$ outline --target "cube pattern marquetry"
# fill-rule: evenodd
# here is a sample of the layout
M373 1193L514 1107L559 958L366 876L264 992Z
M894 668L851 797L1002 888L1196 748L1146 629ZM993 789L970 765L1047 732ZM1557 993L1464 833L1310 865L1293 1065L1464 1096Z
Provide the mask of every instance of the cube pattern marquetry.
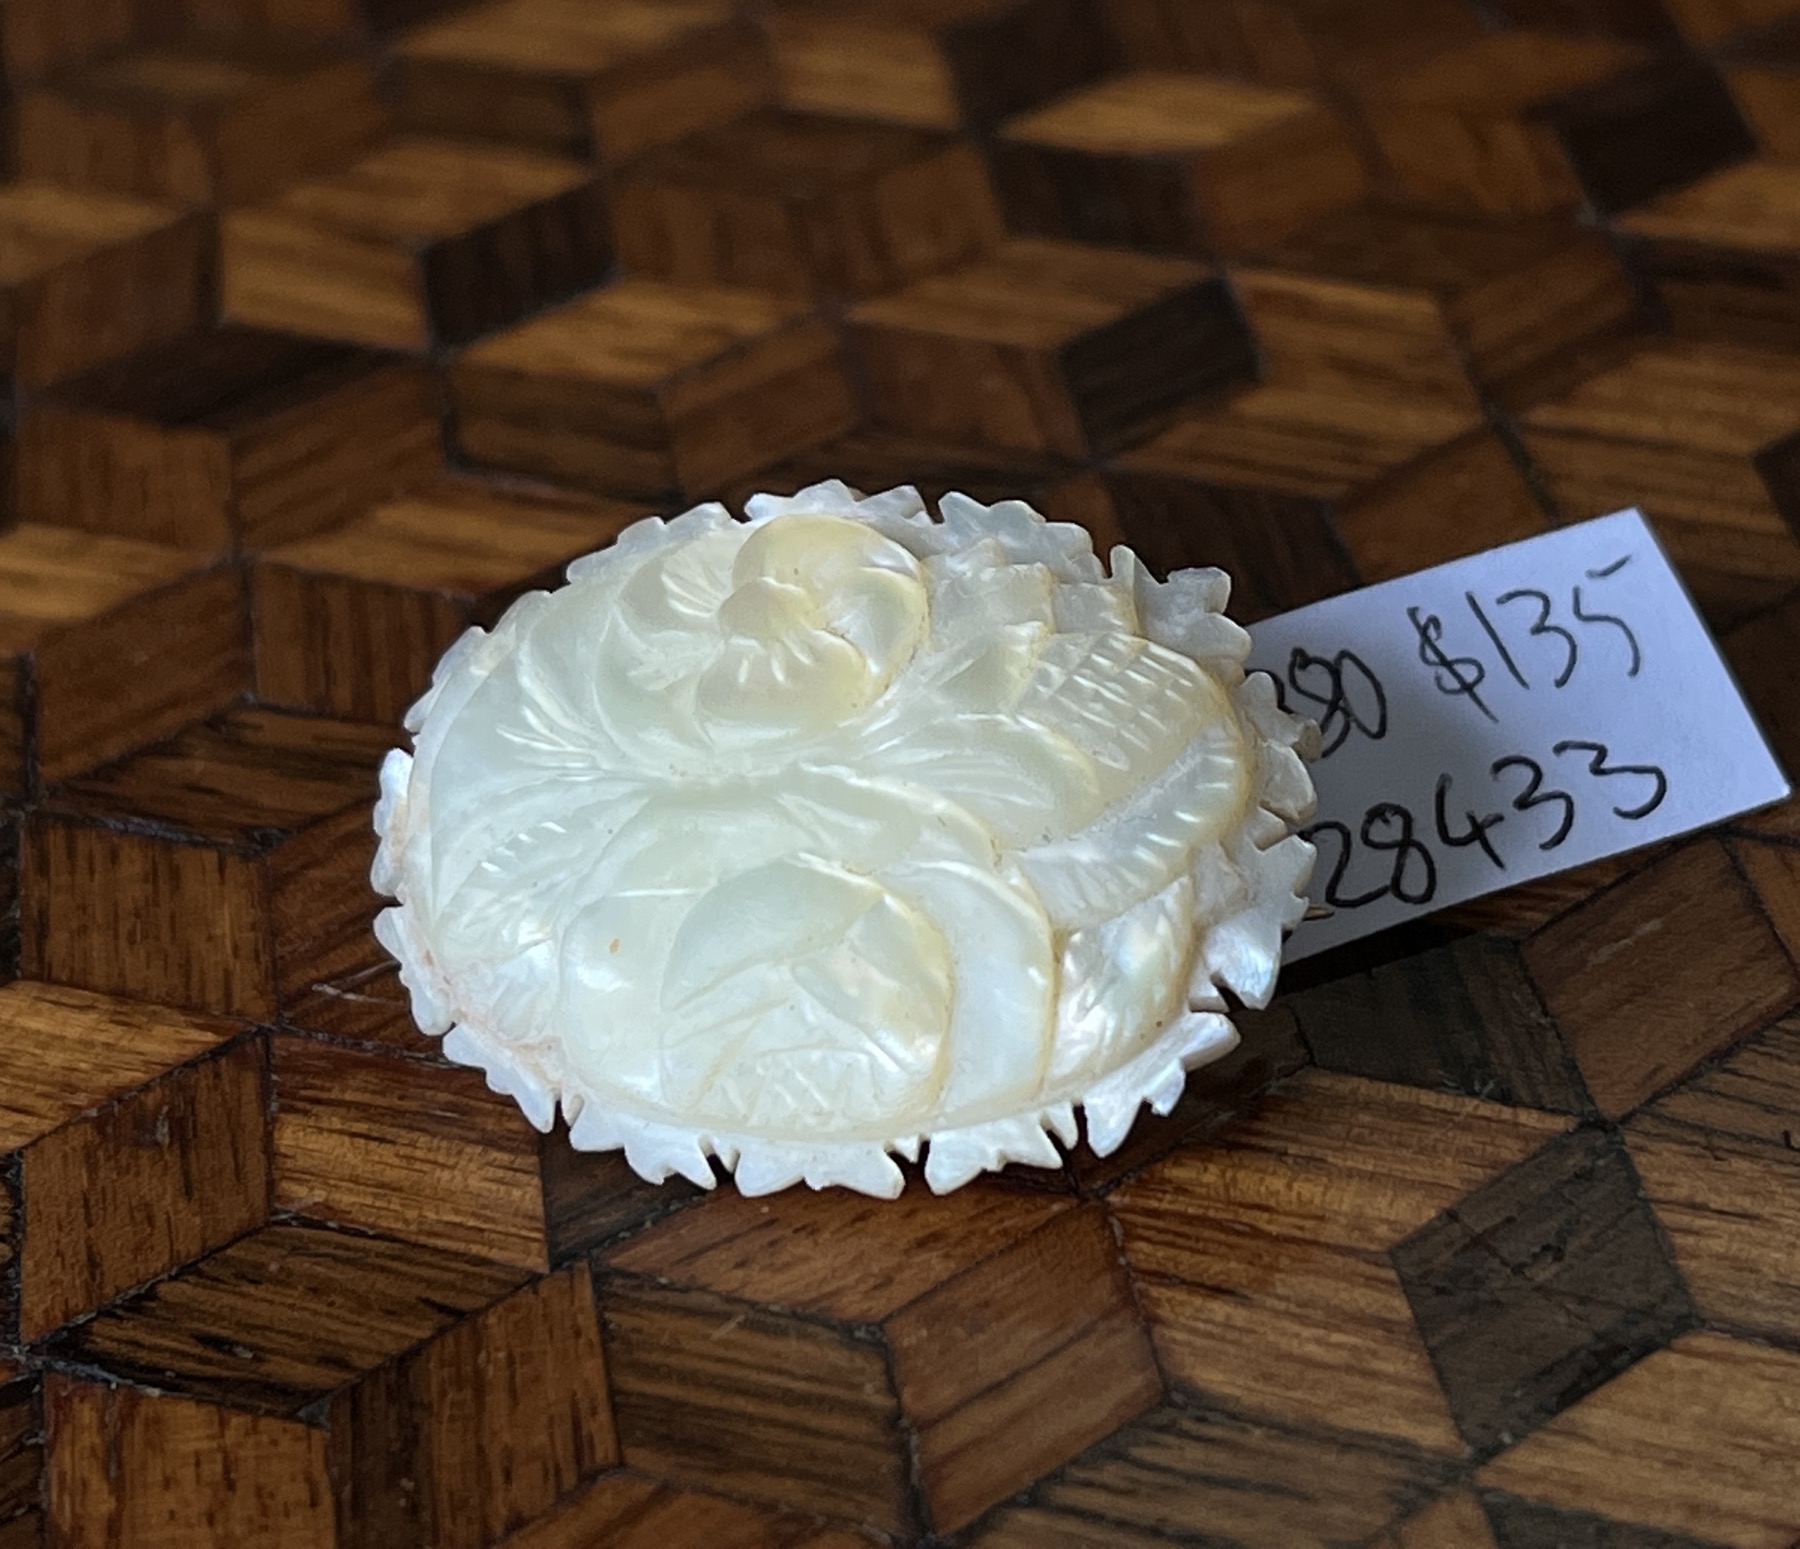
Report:
M820 481L1022 498L1163 570L1221 564L1242 623L1633 503L1643 507L1790 768L1800 746L1800 2L1741 0L0 0L0 1549L1297 1549L1793 1549L1800 1516L1800 802L1518 888L1291 969L1236 1051L1104 1159L1078 1144L1055 1170L1012 1169L937 1198L914 1173L901 1199L658 1184L546 1134L419 1032L371 925L375 771L445 648L643 516Z

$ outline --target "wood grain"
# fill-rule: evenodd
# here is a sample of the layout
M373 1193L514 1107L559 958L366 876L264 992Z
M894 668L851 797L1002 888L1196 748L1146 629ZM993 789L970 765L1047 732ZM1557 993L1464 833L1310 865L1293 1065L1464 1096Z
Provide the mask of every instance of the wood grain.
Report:
M46 816L32 819L24 830L21 865L21 965L33 976L98 990L255 1018L274 1015L273 969L267 944L259 866L245 855Z
M44 633L35 654L37 781L54 783L158 740L240 698L249 682L243 578L229 567L215 567L152 589L82 623ZM118 548L106 536L77 539L89 560L115 565ZM72 540L59 537L55 546L66 547Z
M1002 1511L970 1541L981 1549L1083 1549L1100 1544L1147 1549L1181 1535L1200 1541L1226 1521L1235 1541L1255 1549L1276 1549L1295 1543L1360 1542L1443 1487L1448 1471L1442 1463L1415 1451L1271 1426L1220 1411L1171 1406L1158 1409L1034 1492L1028 1504Z
M449 8L454 0L179 0L177 11L182 29L194 29L204 35L293 41L314 39L339 43L366 38L382 40L399 27L426 19ZM144 19L154 33L165 21L152 9Z
M265 1222L270 1210L267 1055L261 1040L241 1041L224 1053L175 1070L126 1097L40 1138L21 1151L19 1181L25 1249L20 1258L20 1334L35 1340L156 1276L169 1272Z
M1062 1214L982 1265L976 1266L899 1312L886 1326L898 1394L915 1434L923 1488L934 1527L953 1530L1133 1419L1162 1398L1162 1381L1136 1309L1119 1248L1101 1210L1089 1207ZM1033 1305L1040 1287L1060 1281L1080 1291L1060 1300L1051 1315ZM992 1443L1002 1434L1019 1440L1002 1454Z
M458 447L475 462L630 496L660 498L676 487L706 490L740 477L765 462L810 447L850 428L856 415L834 332L794 303L740 289L674 285L656 280L626 280L483 341L456 358L450 374Z
M1700 841L1677 851L1546 927L1526 948L1526 960L1601 1112L1615 1118L1791 1007L1800 991L1792 963L1717 841ZM1667 941L1685 943L1679 959L1670 957Z
M439 340L455 343L505 324L601 277L611 256L605 207L593 172L572 161L506 148L417 137L385 144L341 173L297 184L267 203L233 211L223 222L223 303L227 316L239 322L418 352Z
M1668 0L1669 13L1684 38L1696 44L1715 44L1743 32L1753 33L1764 25L1779 22L1791 9L1780 0Z
M1697 1331L1644 1360L1481 1470L1478 1482L1577 1509L1621 1514L1650 1527L1733 1545L1781 1545L1791 1521L1791 1503L1800 1487L1800 1418L1792 1402L1793 1385L1800 1376L1800 1355ZM1583 1461L1609 1458L1607 1469L1583 1470Z
M1366 117L1388 163L1410 195L1441 207L1478 209L1498 213L1532 213L1569 207L1580 195L1579 182L1550 125L1534 120L1529 109L1558 95L1594 86L1643 62L1643 50L1611 40L1566 38L1547 33L1516 32L1488 37L1445 52L1421 70L1395 74L1367 90Z
M491 622L515 596L534 587L554 584L568 561L603 545L644 511L636 506L498 490L468 481L446 480L371 506L343 525L269 550L253 575L256 690L262 700L291 708L379 724L395 724L428 684L432 667L444 650L471 622Z
M542 1271L548 1267L535 1137L510 1101L487 1091L480 1075L341 1049L295 1037L279 1037L274 1041L275 1117L274 1138L275 1198L280 1205L312 1218L379 1230L417 1242Z
M603 1282L601 1304L616 1424L625 1462L661 1477L721 1489L731 1494L865 1522L880 1530L902 1533L917 1522L902 1458L900 1413L883 1348L853 1333L705 1291L668 1287L620 1274Z
M1326 105L1302 94L1205 77L1152 70L1110 78L1007 123L994 166L1010 226L1014 231L1154 250L1238 255L1286 235L1314 217L1355 203L1368 184L1357 142L1344 121Z
M53 1375L46 1384L48 1526L56 1541L83 1549L168 1549L197 1542L255 1542L276 1549L327 1549L334 1539L322 1433L291 1421L247 1415L182 1398L152 1395Z
M1279 1001L1265 1012L1244 1011L1237 1021L1242 1037L1238 1048L1211 1066L1208 1080L1190 1084L1168 1115L1141 1114L1130 1135L1118 1149L1102 1159L1085 1142L1069 1152L1068 1167L1083 1195L1105 1195L1121 1181L1172 1151L1185 1140L1213 1134L1235 1117L1253 1111L1276 1085L1305 1067L1312 1061L1289 1006Z
M1014 1189L984 1179L949 1199L910 1189L892 1204L841 1193L785 1193L766 1200L723 1194L702 1210L686 1212L623 1244L605 1257L611 1267L799 1312L859 1324L876 1324L1040 1227L1070 1205L1065 1198ZM854 1263L839 1263L835 1244L850 1238L863 1248Z
M1073 0L909 0L897 8L875 0L805 0L776 10L770 31L782 102L794 108L940 128L986 127L1102 74L1107 62L1108 42L1091 9Z
M0 533L0 642L4 642L5 728L0 757L7 792L22 799L34 790L46 763L53 779L68 774L71 757L81 765L119 751L200 715L241 691L242 646L230 602L237 590L234 577L203 574L205 555L131 539L93 537L32 522ZM181 664L154 683L119 676L117 652L127 641L129 650L172 649Z
M209 1053L241 1032L244 1025L217 1016L195 1015L147 1003L123 1001L55 985L16 980L0 988L0 1012L10 1036L3 1046L6 1078L0 1112L0 1145L10 1151L26 1145L85 1113L147 1084L167 1070ZM45 1050L55 1053L52 1061L38 1057Z
M1140 1328L1111 1233L1097 1210L1074 1210L1057 1195L977 1183L978 1206L909 1192L894 1204L788 1193L768 1202L727 1197L681 1213L606 1255L610 1267L748 1301L880 1328L893 1356L893 1391L916 1435L930 1520L940 1529L952 1529L1156 1401L1161 1383ZM1032 1287L1059 1276L1089 1288L1083 1296L1048 1313L1033 1311ZM743 1397L785 1425L800 1425L791 1390L783 1383ZM985 1441L995 1430L1028 1429L1032 1444L999 1463ZM851 1237L862 1240L866 1252L854 1273L827 1266L832 1245ZM1054 1424L1041 1417L1047 1403L1058 1411Z
M1446 919L1463 928L1495 933L1515 939L1524 938L1620 881L1642 870L1673 848L1665 845L1610 857L1472 901L1446 911Z
M8 78L32 78L60 65L66 65L131 42L141 19L136 8L123 0L102 0L93 6L73 9L56 4L54 0L24 0L9 6L0 21L0 53Z
M1295 992L1285 1000L1317 1064L1326 1070L1561 1113L1581 1113L1587 1106L1586 1094L1556 1025L1545 1013L1515 944L1493 936L1463 936L1450 943Z
M686 1180L672 1179L662 1185L650 1184L632 1171L622 1153L578 1152L568 1143L566 1126L560 1121L541 1142L539 1159L549 1260L557 1266L602 1248L707 1196Z
M25 1376L15 1367L0 1368L4 1384L0 1389L0 1544L9 1549L23 1549L43 1543L44 1422L41 1388L37 1382Z
M1717 1540L1703 1540L1636 1524L1623 1524L1578 1508L1563 1508L1489 1489L1480 1494L1498 1549L1533 1549L1539 1545L1612 1543L1630 1549L1709 1549Z
M1221 564L1243 623L1636 503L1673 557L1781 759L1800 765L1800 13L1793 0L209 0L0 0L0 1394L0 1549L475 1548L736 1549L1299 1549L1790 1549L1800 1532L1796 1415L1800 800L1515 888L1290 967L1268 1009L1232 1011L1243 1041L1104 1158L1080 1141L1051 1169L1013 1168L939 1198L910 1162L901 1199L643 1181L619 1153L577 1153L424 1036L372 926L375 772L444 649L643 517L822 482L1021 499L1164 571Z
M63 1333L54 1344L58 1353L89 1369L96 1366L166 1390L183 1391L229 1407L292 1416L510 1292L530 1276L507 1266L378 1236L341 1232L322 1225L278 1221L194 1262L184 1270Z
M772 85L766 52L754 30L733 18L731 6L718 0L688 0L671 6L628 0L599 7L565 0L498 0L410 30L395 42L397 117L410 130L437 135L500 141L552 153L620 161L726 121L766 100Z
M385 1042L414 1055L436 1050L413 1026L397 987L381 982L392 978L392 965L370 944L377 901L364 895L362 885L373 863L376 839L364 813L355 807L316 824L279 846L267 860L269 919L277 1005L284 1023L306 1030L361 1041Z
M1247 623L1336 593L1355 583L1355 571L1330 526L1324 503L1314 497L1249 486L1202 454L1197 467L1187 454L1184 426L1179 422L1161 443L1128 454L1099 476L1099 499L1109 525L1150 565L1161 571L1187 568L1201 551L1231 566L1236 616ZM1247 436L1240 450L1255 457L1254 440ZM1215 423L1201 433L1209 439L1219 428Z
M1635 204L1744 156L1754 144L1718 76L1696 59L1651 57L1641 46L1613 40L1520 30L1492 35L1444 52L1425 66L1385 78L1363 93L1367 122L1402 187L1414 198L1440 208L1524 214L1567 210L1585 196L1609 212Z
M1637 268L1651 280L1677 331L1695 337L1757 346L1800 340L1800 279L1793 262L1797 193L1793 169L1783 162L1758 159L1740 163L1622 216L1619 222Z
M51 807L29 824L22 863L23 954L32 975L96 989L259 1017L273 1016L277 1002L271 923L297 879L295 865L270 859L291 836L351 805L366 807L377 759L393 739L380 727L301 720L266 711L242 710L187 729L172 739L59 786ZM141 815L136 830L116 825L124 812Z
M1585 342L1626 332L1639 316L1638 294L1632 276L1602 237L1557 220L1489 219L1468 215L1428 214L1379 203L1368 203L1318 220L1253 256L1255 271L1313 279L1313 288L1302 292L1315 306L1335 302L1334 313L1346 316L1354 303L1371 310L1387 303L1352 349L1334 328L1308 333L1304 311L1288 334L1303 349L1331 341L1345 363L1379 359L1394 347L1380 338L1384 330L1437 333L1460 357L1477 383L1503 393ZM1424 323L1402 328L1404 297L1425 305Z
M670 1543L729 1544L736 1549L865 1549L873 1540L853 1530L828 1528L797 1514L767 1511L702 1491L675 1488L644 1475L618 1471L608 1474L532 1525L502 1540L507 1549L556 1549L572 1543L606 1544L614 1549L665 1549Z
M628 273L691 284L741 286L783 294L861 297L877 294L954 264L997 242L1002 229L984 165L973 147L954 138L896 126L766 110L702 132L632 161L613 181L620 262Z
M1324 68L1320 47L1289 6L1264 0L1231 0L1217 7L1194 8L1173 0L1110 0L1105 14L1126 63L1143 68L1171 68L1277 86L1309 87L1319 83Z
M1384 1536L1374 1541L1375 1549L1500 1549L1481 1501L1471 1490L1463 1489L1444 1496L1397 1524Z
M1523 418L1522 441L1566 518L1579 519L1598 513L1625 480L1704 608L1727 622L1756 611L1781 597L1790 574L1800 578L1800 550L1785 511L1792 510L1794 472L1769 454L1794 435L1797 376L1790 358L1768 351L1659 340L1639 348L1626 361L1529 410Z
M887 298L862 304L851 312L851 336L868 380L876 421L905 433L965 445L1082 458L1167 415L1178 403L1248 372L1243 337L1217 276L1197 264L1049 241L1018 240L953 271L916 282Z
M1381 479L1340 504L1334 514L1341 541L1359 578L1370 584L1412 572L1418 565L1443 563L1537 535L1551 525L1529 475L1497 435L1486 429L1473 431ZM1460 521L1448 529L1437 517L1443 509L1456 509Z
M1290 1424L1320 1424L1388 1439L1453 1458L1464 1450L1387 1251L1477 1186L1525 1160L1569 1124L1557 1116L1325 1073L1307 1073L1288 1092L1267 1097L1254 1113L1178 1151L1111 1196L1130 1262L1146 1279L1141 1291L1161 1356L1172 1376L1235 1410ZM1436 1136L1429 1168L1420 1168L1403 1137L1408 1130Z
M1118 458L1102 479L1124 536L1159 569L1183 568L1207 552L1231 562L1242 617L1249 621L1336 593L1360 573L1369 582L1412 569L1423 556L1407 541L1408 530L1431 522L1429 545L1446 559L1543 529L1544 516L1521 472L1498 443L1479 429L1476 409L1408 390L1399 395L1341 382L1333 392L1269 384L1178 415L1167 428ZM1446 503L1461 500L1467 523L1449 534L1434 518Z
M1433 403L1472 414L1479 403L1461 360L1459 347L1443 324L1439 310L1430 298L1386 288L1352 287L1337 279L1254 268L1239 273L1236 286L1250 323L1267 350L1264 384L1307 393L1327 402L1351 389L1394 401L1395 408Z
M1632 1159L1698 1305L1710 1319L1778 1341L1793 1339L1800 1326L1800 1280L1789 1257L1772 1246L1791 1240L1800 1211L1800 1085L1793 1062L1800 1038L1792 1024L1780 1024L1639 1117L1626 1131Z
M364 723L307 718L241 704L123 759L113 761L58 785L50 803L57 813L98 823L133 813L171 837L227 846L255 855L265 854L308 827L351 806L366 806L376 767L395 739L390 729Z
M340 1545L480 1549L544 1513L580 1483L618 1460L592 1288L586 1266L576 1266L531 1285L457 1324L421 1348L337 1395L328 1421Z
M14 182L0 187L0 379L14 379L28 387L42 386L83 371L134 348L172 338L199 324L211 308L216 282L210 218L142 200L72 190L50 183Z
M1790 956L1800 960L1800 849L1786 844L1760 843L1749 840L1733 840L1728 847L1732 858L1751 886L1759 903Z
M19 174L68 187L164 199L179 205L244 203L265 197L287 182L341 168L381 133L385 120L372 64L360 55L202 39L184 44L161 44L116 54L25 91L18 102L14 154Z
M1795 47L1800 35L1792 17L1770 18L1769 26L1748 28L1742 36L1729 42L1724 52L1725 75L1730 92L1763 148L1781 155L1791 155L1800 144L1800 130L1795 129L1800 107L1800 50Z
M39 401L21 417L18 457L20 500L42 520L83 530L134 535L201 550L263 549L338 525L379 497L427 479L442 463L442 439L434 387L427 372L380 354L251 328L228 327L175 341L89 373Z
M1764 610L1727 635L1722 643L1724 654L1756 711L1760 725L1786 766L1792 768L1800 748L1800 697L1792 678L1779 666L1786 643L1800 631L1800 609L1786 603Z
M1554 1141L1513 1171L1470 1194L1395 1250L1392 1257L1462 1435L1479 1452L1504 1446L1694 1323L1694 1308L1618 1140L1587 1130Z

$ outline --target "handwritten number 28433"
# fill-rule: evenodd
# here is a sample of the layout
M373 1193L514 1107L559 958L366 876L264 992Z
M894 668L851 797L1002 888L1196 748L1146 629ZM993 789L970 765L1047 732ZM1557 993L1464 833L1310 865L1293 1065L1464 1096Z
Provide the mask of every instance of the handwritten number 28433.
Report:
M1324 902L1333 908L1360 908L1388 896L1418 907L1429 903L1437 892L1438 866L1429 846L1417 836L1415 815L1399 803L1381 802L1369 808L1354 839L1348 825L1331 819L1313 824L1303 834L1310 838L1329 833L1339 841L1324 890ZM1666 773L1654 764L1610 764L1611 751L1602 743L1572 739L1556 743L1551 751L1557 759L1572 754L1587 754L1586 775L1597 781L1619 778L1641 782L1633 804L1612 806L1613 815L1625 821L1639 821L1661 806L1669 788ZM1568 791L1546 786L1544 766L1522 754L1495 760L1489 777L1497 782L1512 771L1522 771L1524 782L1511 798L1512 813L1527 814L1543 806L1558 813L1555 829L1537 844L1540 851L1551 851L1567 841L1576 821L1577 802ZM1446 773L1436 781L1432 818L1437 843L1453 849L1477 846L1498 869L1506 870L1506 863L1490 832L1507 820L1507 812L1453 811L1453 781ZM1359 842L1362 849L1394 856L1386 882L1359 893L1346 893L1346 884Z

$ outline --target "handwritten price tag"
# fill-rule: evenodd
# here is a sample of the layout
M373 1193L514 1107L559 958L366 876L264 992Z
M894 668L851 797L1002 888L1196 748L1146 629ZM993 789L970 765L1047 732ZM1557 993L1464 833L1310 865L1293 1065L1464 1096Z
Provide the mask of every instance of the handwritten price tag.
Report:
M1640 514L1621 512L1297 610L1256 626L1251 665L1272 674L1287 707L1320 723L1324 754L1314 769L1321 809L1307 832L1320 851L1311 900L1331 913L1298 926L1286 955L1300 958L1445 906L1711 824L1785 798L1790 789L1688 597Z

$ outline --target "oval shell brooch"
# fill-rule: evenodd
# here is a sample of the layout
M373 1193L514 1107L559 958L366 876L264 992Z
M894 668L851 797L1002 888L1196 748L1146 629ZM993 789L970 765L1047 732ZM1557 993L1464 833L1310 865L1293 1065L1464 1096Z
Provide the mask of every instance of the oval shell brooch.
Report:
M418 1024L548 1131L560 1106L577 1149L618 1149L650 1181L677 1173L710 1188L715 1157L747 1194L834 1184L892 1198L923 1149L926 1182L941 1193L1010 1162L1057 1166L1084 1110L1087 1143L1102 1155L1121 1144L1142 1104L1167 1113L1192 1070L1235 1046L1225 991L1254 1007L1272 995L1285 933L1301 918L1314 850L1294 831L1313 811L1308 724L1280 710L1269 678L1244 673L1249 637L1222 614L1230 582L1219 570L1182 571L1159 584L1123 546L1102 566L1083 528L1047 522L1026 504L944 497L936 520L910 487L866 498L837 482L748 502L746 521L716 504L630 526L611 547L571 564L564 588L523 596L490 631L471 629L448 651L406 722L414 750L391 752L382 770L374 887L399 901L378 917L377 935L398 960Z

